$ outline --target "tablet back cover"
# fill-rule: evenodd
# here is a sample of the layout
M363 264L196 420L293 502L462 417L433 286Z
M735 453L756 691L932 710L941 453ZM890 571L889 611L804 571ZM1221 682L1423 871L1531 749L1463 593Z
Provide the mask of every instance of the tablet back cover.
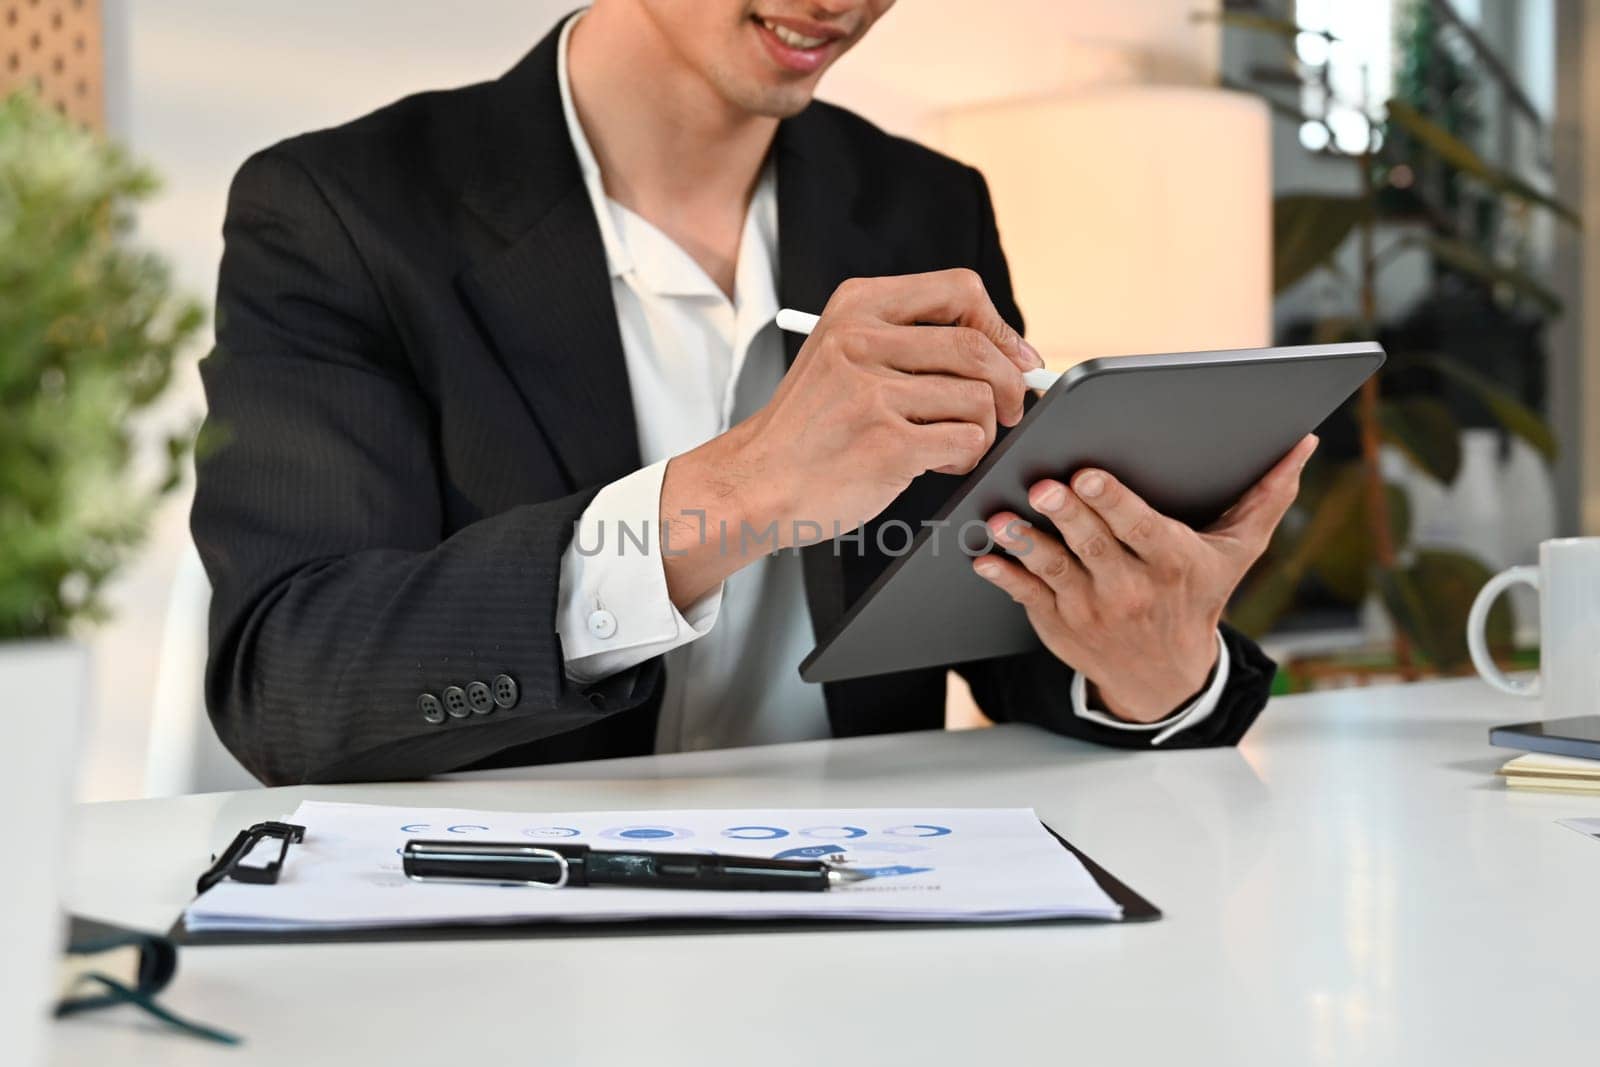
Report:
M1090 465L1109 470L1160 511L1202 529L1216 519L1306 434L1313 431L1383 363L1384 351L1374 342L1163 355L1106 357L1080 364L1066 372L976 468L904 554L890 564L801 665L800 673L806 681L825 682L1018 653L1038 646L1022 608L971 570L971 561L987 545L983 521L1007 509L1048 530L1051 524L1027 505L1026 488L1043 477L1065 478Z

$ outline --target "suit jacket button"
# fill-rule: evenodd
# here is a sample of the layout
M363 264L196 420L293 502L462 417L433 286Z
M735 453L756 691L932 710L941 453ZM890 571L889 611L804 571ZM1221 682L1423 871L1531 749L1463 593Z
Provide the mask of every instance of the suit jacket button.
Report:
M459 719L467 717L471 712L465 691L460 686L451 686L443 690L442 696L445 710L450 717Z
M591 691L586 694L587 702L596 709L604 709L606 705L606 698L604 694L598 691Z
M509 709L518 703L520 693L517 682L508 674L501 674L494 679L492 696L495 704L503 709Z
M481 715L488 714L494 710L495 706L492 694L489 686L481 681L473 681L466 688L466 695L469 706L474 713Z
M438 698L431 693L424 692L418 698L417 705L425 721L435 725L443 723L445 719L445 711Z

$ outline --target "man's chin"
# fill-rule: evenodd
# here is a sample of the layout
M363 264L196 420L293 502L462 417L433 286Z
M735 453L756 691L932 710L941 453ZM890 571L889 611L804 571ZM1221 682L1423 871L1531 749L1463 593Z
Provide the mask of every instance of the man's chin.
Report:
M784 119L800 114L813 100L817 79L808 79L802 84L747 84L736 86L724 86L724 93L735 105L751 114L769 118Z

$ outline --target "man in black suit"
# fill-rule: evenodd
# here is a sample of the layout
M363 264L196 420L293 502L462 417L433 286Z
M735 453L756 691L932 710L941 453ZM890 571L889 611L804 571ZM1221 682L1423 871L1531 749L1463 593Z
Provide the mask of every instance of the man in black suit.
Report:
M1040 363L1025 340L982 176L811 97L821 73L868 30L893 0L596 0L496 82L411 97L347 125L287 140L250 158L232 185L219 287L217 350L202 365L211 414L226 443L200 462L192 528L214 585L207 692L219 736L267 783L405 778L461 769L940 726L946 697L943 668L809 687L795 676L796 660L888 563L876 528L928 518L1024 405L1021 371ZM1218 625L1225 601L1294 497L1309 438L1213 529L1200 534L1158 515L1103 471L1038 483L1029 500L1056 524L1049 536L998 514L990 526L1015 557L984 556L973 567L1025 606L1045 646L1034 653L955 665L988 715L1126 747L1234 744L1264 704L1273 666L1247 639ZM777 306L825 310L809 340L780 339L770 319ZM802 531L855 530L845 550Z

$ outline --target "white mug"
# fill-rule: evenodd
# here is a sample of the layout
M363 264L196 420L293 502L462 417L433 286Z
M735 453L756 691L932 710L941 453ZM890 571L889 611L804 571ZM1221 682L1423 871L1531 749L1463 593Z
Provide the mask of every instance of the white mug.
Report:
M1541 544L1539 566L1513 566L1492 578L1477 595L1468 617L1467 634L1472 661L1479 674L1494 687L1512 695L1533 698L1543 696L1550 718L1594 714L1600 697L1600 537L1549 539ZM1507 677L1494 663L1486 643L1485 626L1492 604L1503 590L1523 582L1538 591L1540 606L1540 672L1529 681Z

